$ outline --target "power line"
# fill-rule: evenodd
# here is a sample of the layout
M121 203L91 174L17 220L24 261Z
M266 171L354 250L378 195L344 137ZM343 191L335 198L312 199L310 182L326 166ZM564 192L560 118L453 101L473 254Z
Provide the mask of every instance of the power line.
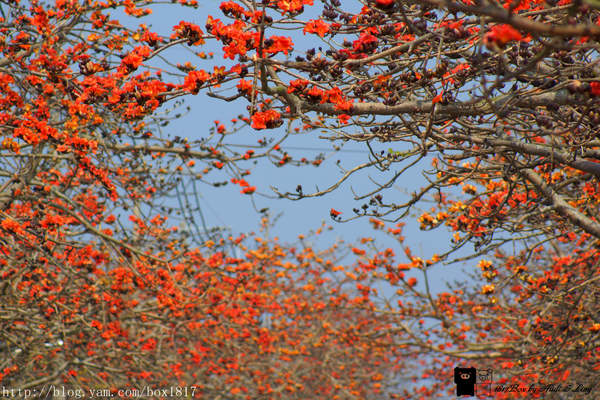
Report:
M298 150L321 151L327 152L328 151L335 152L356 153L360 153L362 154L370 152L367 150L363 150L341 149L323 148L313 147L291 146L285 146L285 149ZM251 145L235 144L227 144L226 146L238 147L251 148L264 148L264 146Z

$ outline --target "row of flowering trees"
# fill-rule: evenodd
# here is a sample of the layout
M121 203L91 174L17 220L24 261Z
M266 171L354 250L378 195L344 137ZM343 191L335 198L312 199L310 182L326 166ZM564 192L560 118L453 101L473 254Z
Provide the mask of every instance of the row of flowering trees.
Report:
M114 18L114 8L141 19L151 13L152 1L2 1L0 5L0 348L0 380L5 388L40 389L49 383L87 390L177 386L191 388L181 396L200 398L431 398L452 391L452 367L460 364L496 368L501 382L594 384L600 370L598 297L600 172L598 132L600 93L598 10L592 2L562 1L430 0L418 2L383 0L343 3L337 0L226 1L200 26L183 20L162 36L143 23L130 27ZM249 162L264 160L279 166L320 166L322 159L295 158L285 151L285 139L293 135L314 135L325 130L323 139L336 145L352 141L371 149L366 162L345 169L341 180L318 192L305 192L301 186L275 190L280 197L296 200L328 194L363 170L379 171L387 179L356 195L357 206L329 211L335 222L362 217L396 240L395 248L382 248L367 236L347 254L343 245L317 250L306 237L289 246L261 234L205 242L199 247L168 218L173 216L164 202L187 179L212 182L214 174L226 171L246 196L256 192ZM230 128L218 122L201 141L163 135L178 99L201 93L227 101L244 101L247 109ZM434 205L417 218L422 230L449 229L453 237L446 253L432 256L414 254L404 243L401 222L427 200ZM459 250L473 255L462 259L470 268L472 279L437 294L428 289L432 267L454 260ZM422 188L404 200L389 190L407 173L425 170ZM227 143L243 125L266 132L255 147L238 151ZM173 47L190 47L197 57L175 66L165 58ZM504 392L499 397L529 396L533 393ZM171 6L198 8L194 0Z

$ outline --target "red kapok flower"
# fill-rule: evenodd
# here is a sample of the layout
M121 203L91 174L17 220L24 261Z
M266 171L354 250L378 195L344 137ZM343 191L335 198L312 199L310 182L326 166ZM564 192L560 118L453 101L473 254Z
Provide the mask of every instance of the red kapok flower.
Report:
M288 12L292 13L299 12L303 11L304 5L313 5L313 0L281 0L277 2L278 8L284 12L282 13Z
M304 33L317 33L320 37L324 37L326 33L328 33L330 29L329 24L328 24L321 20L310 20L305 26L303 30Z
M250 81L242 79L239 82L236 86L237 88L240 93L248 95L252 93L253 87L253 83Z
M489 47L494 44L500 47L502 47L507 43L511 41L519 41L523 39L521 33L508 24L504 24L500 25L497 25L491 28L489 32L484 36L484 44Z
M600 96L600 81L593 81L595 82L590 82L590 93L594 96Z
M394 4L395 0L375 0L375 3L377 7L384 9L390 7Z
M281 114L274 110L270 109L263 112L259 112L255 113L252 117L252 127L255 129L267 129L274 128L280 125L281 121Z
M183 88L189 91L194 94L197 94L200 88L203 83L210 79L210 75L206 71L202 70L192 70L185 79L184 82Z

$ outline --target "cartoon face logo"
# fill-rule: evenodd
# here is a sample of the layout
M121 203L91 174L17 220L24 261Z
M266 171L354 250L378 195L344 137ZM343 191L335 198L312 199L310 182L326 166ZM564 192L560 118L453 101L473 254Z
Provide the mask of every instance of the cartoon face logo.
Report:
M457 396L475 396L476 370L474 367L466 368L456 367L454 370L454 381L456 385L457 389Z

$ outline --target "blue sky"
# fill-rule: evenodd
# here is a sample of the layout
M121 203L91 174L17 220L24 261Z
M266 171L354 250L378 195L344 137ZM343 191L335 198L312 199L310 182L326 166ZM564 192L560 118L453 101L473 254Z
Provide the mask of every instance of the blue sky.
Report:
M336 164L337 159L343 167L348 168L368 160L368 150L363 143L347 143L340 152L333 152L331 143L318 138L321 132L314 131L289 138L282 147L297 159L304 156L310 159L322 152L329 157L320 167L307 166L301 167L287 166L280 168L262 160L252 167L252 174L245 179L258 189L254 196L240 195L240 187L232 184L217 188L204 184L197 185L202 213L208 227L220 226L229 228L234 233L257 231L261 215L256 210L267 208L275 224L271 231L271 236L277 236L284 242L293 242L299 234L318 228L323 221L333 226L333 230L325 233L315 246L323 248L337 239L343 239L347 242L355 242L361 237L375 235L366 217L345 223L338 223L331 220L328 212L332 207L342 212L344 217L353 215L352 208L361 206L353 198L353 192L363 193L369 191L374 187L371 179L383 182L386 175L373 168L353 177L331 193L322 197L295 201L274 198L269 186L274 186L283 191L293 192L300 183L306 193L314 191L316 186L322 189L336 182L342 174ZM191 111L166 127L164 131L172 136L187 137L191 142L208 136L208 131L216 119L226 123L241 114L246 115L247 102L243 99L229 103L208 97L202 92L196 96L186 97L186 105L190 106ZM224 18L217 8L221 1L203 1L198 9L184 9L173 4L153 6L154 13L148 18L122 22L145 23L159 33L168 35L172 32L171 28L182 20L197 23L203 30L208 15ZM404 236L414 255L429 258L435 253L441 253L448 249L450 234L443 228L429 233L418 230L417 212L405 219ZM207 71L212 69L213 65L222 65L221 50L216 41L210 41L197 51L215 52L215 60L201 60L190 52L182 49L174 49L165 54L171 63L184 63L188 61ZM399 178L393 188L384 191L384 198L399 203L406 199L408 194L426 184L418 165ZM257 131L247 127L236 133L233 142L254 145L260 137L279 137L284 133L285 125L277 129ZM452 268L453 273L449 275L445 272L431 274L433 290L442 290L444 279L460 277L460 265L437 267L434 271L444 268ZM380 248L391 247L395 249L399 262L405 262L406 258L398 248L397 244L387 236L379 235ZM314 37L294 36L297 51L320 45L314 42ZM214 180L229 180L230 176L213 172L207 178ZM390 144L382 144L377 148L388 149ZM320 3L315 1L315 8L319 11ZM431 206L424 203L422 211ZM200 222L200 215L196 213L195 218ZM467 265L475 265L474 260ZM316 13L307 17L316 17ZM199 162L198 169L203 168Z

